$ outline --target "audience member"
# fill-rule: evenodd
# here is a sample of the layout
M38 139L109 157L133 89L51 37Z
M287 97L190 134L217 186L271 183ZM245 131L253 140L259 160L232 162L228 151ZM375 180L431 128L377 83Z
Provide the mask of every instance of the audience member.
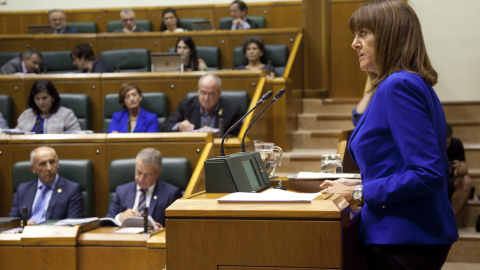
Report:
M160 31L163 32L182 32L186 31L182 28L182 25L178 17L175 9L169 7L169 8L164 9L162 13L162 22L160 27Z
M27 224L37 224L46 220L54 219L77 218L84 218L84 210L81 186L77 183L71 181L61 176L57 173L59 167L58 162L58 157L55 150L50 147L38 147L31 152L30 157L30 168L34 174L38 174L38 178L31 181L19 184L17 188L17 192L13 201L11 210L9 214L10 217L22 217L22 208L27 206Z
M177 131L191 131L195 130L210 131L214 128L222 129L219 123L223 123L224 130L226 130L241 118L238 105L220 97L221 91L221 80L217 75L211 74L205 74L199 79L198 86L198 94L196 97L182 100L175 111L160 127L160 131L164 132ZM240 128L240 124L230 133L233 135L238 135Z
M121 20L122 24L124 27L121 29L117 29L112 32L117 33L118 33L125 32L123 33L142 32L148 32L148 30L142 28L136 25L136 15L135 13L132 9L128 8L124 8L120 13Z
M37 50L32 48L33 49L28 49L24 51L21 57L17 57L12 59L3 65L0 69L0 74L28 73L38 73L39 71L40 65L42 61L42 56L41 52Z
M441 269L452 245L459 238L454 215L448 197L447 186L449 174L445 115L442 106L432 86L437 83L437 73L430 63L418 18L412 8L401 0L373 0L359 7L351 16L348 25L354 36L352 46L359 58L360 68L368 73L371 79L371 89L376 89L367 108L353 132L348 146L353 160L360 167L362 180L342 179L334 181L327 180L321 185L322 193L343 195L345 199L361 208L359 238L364 247L368 269Z
M142 108L141 108L140 104L142 100L142 91L133 83L123 83L120 88L119 95L119 103L123 106L125 110L114 113L108 131L110 133L122 133L145 132L158 132L159 130L157 115L149 112Z
M50 11L48 15L50 23L54 31L53 33L56 34L77 33L79 33L79 31L76 27L66 26L66 15L64 11L60 9L54 9Z
M233 1L230 5L230 11L232 19L231 21L228 21L221 24L220 29L229 30L243 30L250 29L259 28L259 25L255 22L246 17L248 9L246 4L242 1Z
M161 227L165 225L165 209L176 200L182 197L181 190L177 187L158 179L162 171L162 157L161 152L153 148L145 148L138 153L136 158L135 175L135 181L130 182L116 187L115 195L107 214L107 217L115 218L118 222L123 222L126 218L142 216L143 208L148 206L148 213L155 221L157 226Z
M448 188L448 191L452 206L455 215L457 215L466 203L471 193L472 181L468 174L468 167L466 163L464 148L462 142L457 138L453 137L453 130L451 125L447 124L447 151L450 167L450 176Z
M265 60L264 56L265 48L263 40L261 38L254 36L250 36L245 39L242 45L242 51L248 60L248 65L241 65L234 68L237 70L267 70L269 74L275 72L274 67L270 64L265 64Z
M196 47L194 42L192 38L188 36L180 36L176 43L175 51L180 53L184 71L207 71L208 69L207 65L202 59L198 58Z
M106 62L101 59L97 59L94 57L94 53L89 44L79 44L71 51L71 56L73 60L73 64L78 67L77 68L83 72L90 73L94 73L113 72L113 70Z
M22 112L17 121L18 123L16 128L24 132L34 132L38 134L49 133L60 133L80 131L81 128L77 118L71 109L61 106L60 105L60 96L52 83L47 80L39 80L34 82L29 95L28 102L29 108Z
M0 130L3 129L7 129L9 128L5 119L4 118L2 113L0 111Z

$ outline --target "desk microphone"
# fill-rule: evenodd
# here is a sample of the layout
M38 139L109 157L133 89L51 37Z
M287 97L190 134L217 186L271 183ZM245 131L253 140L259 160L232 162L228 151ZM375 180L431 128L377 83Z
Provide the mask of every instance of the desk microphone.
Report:
M271 90L262 96L262 97L252 109L250 110L243 116L234 124L227 130L223 136L221 144L220 152L220 156L225 156L224 149L224 142L226 138L226 137L231 131L232 130L242 122L244 118L248 115L260 105L269 99L273 94L273 93Z
M22 228L24 228L27 224L27 211L28 213L27 207L23 207L22 210L22 223L23 221Z
M143 209L143 221L144 233L148 233L148 207L145 206Z
M253 125L263 114L269 107L279 99L282 97L285 92L285 88L284 90L283 88L279 90L272 100L266 107L257 117L248 127L245 132L242 139L241 148L241 152L245 152L245 146L244 142L246 135L248 131Z

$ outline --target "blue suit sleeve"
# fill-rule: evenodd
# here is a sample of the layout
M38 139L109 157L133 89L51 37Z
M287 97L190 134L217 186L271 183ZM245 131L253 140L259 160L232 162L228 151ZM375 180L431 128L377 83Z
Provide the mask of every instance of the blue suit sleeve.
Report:
M119 112L115 112L113 115L109 126L108 133L113 133L111 132L116 131L120 132L119 130L120 114Z
M22 217L22 214L19 208L20 200L20 196L21 196L19 191L18 191L12 203L11 212L10 210L9 217Z
M70 197L68 208L67 218L83 218L85 214L84 209L83 201L82 190L80 185L76 185Z
M117 187L115 191L115 195L111 203L108 211L106 216L111 218L115 218L116 215L122 212L122 210L120 204L120 199L121 195L120 194L119 187Z
M158 117L158 116L152 113L148 123L147 130L146 132L159 132Z

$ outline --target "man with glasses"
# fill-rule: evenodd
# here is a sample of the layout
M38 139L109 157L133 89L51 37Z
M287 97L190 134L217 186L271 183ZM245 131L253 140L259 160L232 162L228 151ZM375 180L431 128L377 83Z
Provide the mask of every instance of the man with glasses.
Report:
M79 30L75 27L66 26L66 15L64 11L60 9L54 9L48 12L50 13L48 14L50 23L54 31L53 33L56 34L77 33L79 33Z
M115 218L118 222L122 222L126 219L132 217L142 217L143 207L148 207L148 213L154 220L157 226L161 228L165 226L165 209L176 200L182 197L181 190L177 187L158 179L162 171L162 157L161 152L153 148L145 148L138 153L136 158L135 175L135 181L130 182L116 187L115 196L107 213L107 217Z
M202 131L215 131L214 129L226 130L241 118L239 106L238 105L220 97L221 93L221 80L217 75L211 74L206 74L199 78L197 96L189 99L185 99L181 101L176 110L160 127L161 132L179 131L186 132L197 130ZM239 134L240 126L239 124L230 134L235 136Z
M142 32L148 32L148 30L142 28L136 25L136 15L135 13L132 9L128 8L124 8L120 13L121 20L122 24L124 27L120 29L117 29L112 32L117 33L118 33L125 32L123 33Z

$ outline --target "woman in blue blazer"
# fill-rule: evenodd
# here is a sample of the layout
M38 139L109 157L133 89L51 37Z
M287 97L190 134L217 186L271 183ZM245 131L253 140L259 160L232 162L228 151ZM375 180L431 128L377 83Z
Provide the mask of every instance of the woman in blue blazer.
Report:
M368 72L372 86L370 91L376 91L352 134L349 144L350 154L361 170L362 181L341 179L334 181L326 181L320 186L325 188L324 193L339 193L352 203L361 207L361 213L359 237L365 246L366 258L368 269L441 269L451 245L457 240L458 234L454 216L447 194L449 170L446 142L446 122L441 104L432 87L437 81L437 74L431 65L425 47L419 21L414 11L401 0L374 0L360 7L350 18L349 27L354 35L352 47L358 54L361 69Z
M124 111L116 112L112 115L112 120L109 127L108 133L122 133L145 132L159 132L158 117L157 115L149 112L142 108L141 108L140 104L142 100L142 93L135 83L125 83L121 85L119 96L119 102L125 109Z

